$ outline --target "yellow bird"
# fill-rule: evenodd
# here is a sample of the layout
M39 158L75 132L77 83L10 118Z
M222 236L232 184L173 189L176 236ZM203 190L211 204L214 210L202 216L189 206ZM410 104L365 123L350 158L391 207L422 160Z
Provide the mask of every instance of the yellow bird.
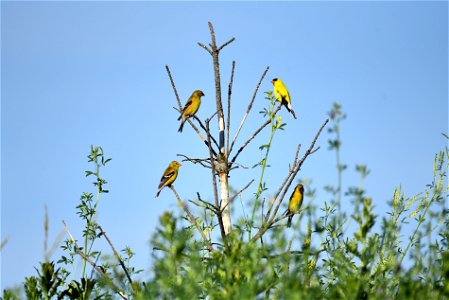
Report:
M295 113L292 108L290 96L288 91L282 80L278 78L274 78L272 81L274 93L277 100L283 104L286 108L293 116L296 120L296 117Z
M288 208L289 209L285 212L288 217L287 227L290 227L294 214L298 212L302 204L303 200L304 188L302 184L298 184L295 188L293 192L290 197Z
M201 102L201 96L205 96L203 92L200 90L195 90L190 97L186 103L184 107L178 120L182 119L181 124L178 131L182 132L184 124L188 118L192 117L198 110L200 106Z
M176 179L178 175L178 170L181 165L180 163L176 161L172 161L164 172L159 184L157 193L155 197L158 197L162 189L167 186L171 186L171 185Z

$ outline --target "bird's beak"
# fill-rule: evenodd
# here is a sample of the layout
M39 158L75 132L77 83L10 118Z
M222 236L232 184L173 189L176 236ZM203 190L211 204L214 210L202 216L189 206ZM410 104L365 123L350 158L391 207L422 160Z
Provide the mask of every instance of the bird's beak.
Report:
M180 164L179 162L179 166L182 166L181 162Z
M271 83L274 84L274 80L271 80Z

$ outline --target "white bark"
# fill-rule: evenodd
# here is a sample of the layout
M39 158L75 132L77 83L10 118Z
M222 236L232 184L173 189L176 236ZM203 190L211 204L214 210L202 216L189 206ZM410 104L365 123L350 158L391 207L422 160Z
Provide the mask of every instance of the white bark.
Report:
M231 231L231 225L232 227L230 212L229 207L230 209L230 205L228 205L229 199L228 178L227 174L225 173L220 173L219 176L220 187L221 209L225 208L224 209L222 214L222 218L224 230L226 235Z

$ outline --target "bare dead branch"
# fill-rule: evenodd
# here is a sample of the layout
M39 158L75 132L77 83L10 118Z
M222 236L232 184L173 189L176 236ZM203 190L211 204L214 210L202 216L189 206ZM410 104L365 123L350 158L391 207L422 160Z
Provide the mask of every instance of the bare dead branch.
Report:
M179 195L172 184L169 187L173 192L178 201L178 202L186 213L191 224L195 226L199 232L209 252L213 252L214 250L211 245L210 241L207 238L204 232L201 227L196 220L196 219L193 215L189 210L187 204L186 205L184 201L182 201Z
M233 61L232 64L230 82L228 86L228 92L227 111L227 118L226 137L226 152L225 154L227 158L229 155L230 148L229 147L230 125L231 113L231 98L233 82L235 66L235 61Z
M101 226L98 226L98 228L100 232L105 238L110 246L114 254L114 255L119 262L126 275L133 290L135 292L133 282L123 261L120 257L112 243Z
M269 66L267 66L258 83L253 94L253 96L249 104L245 114L235 135L230 147L229 153L232 152L233 147L240 132L252 107L253 103L255 99L259 88L261 84L269 69Z
M251 240L251 242L257 241L260 238L262 238L263 234L269 229L273 227L274 224L281 221L286 218L287 218L287 215L283 214L274 219L271 220L267 223L262 226L256 234Z
M281 203L285 196L285 195L294 179L296 176L305 160L311 153L319 136L324 128L327 124L329 120L330 119L326 119L318 131L313 140L311 144L295 168L294 172L288 182L284 190L284 191L278 201L278 203L275 209L271 218L272 219L274 218L279 208Z
M295 156L293 163L293 165L289 166L289 171L286 177L281 185L270 203L269 208L265 217L264 223L265 222L267 222L270 216L271 211L273 207L275 201L283 189L290 178L290 176L294 173L295 167L296 166L298 161L299 153L301 146L299 143L296 151Z
M214 29L212 24L209 20L208 25L210 30L211 38L211 44L209 44L212 49L212 51L216 50L217 48L216 43L216 39Z
M167 64L166 66L166 70L168 74L170 81L176 97L178 104L179 108L178 112L182 111L182 106L177 90L174 82L169 68ZM206 140L199 130L193 123L190 119L187 119L188 122L198 135L203 142L208 146ZM214 150L215 156L216 154Z
M205 131L206 131L206 130L205 126L204 126L199 118L195 115L193 116L196 121L197 119L197 121L202 129ZM217 142L213 136L211 134L211 138L214 143L215 144L218 149L219 147L219 146Z
M231 163L235 163L236 160L238 156L249 143L262 131L265 127L271 123L271 118L270 118L256 130L250 138L242 145L234 156L231 161ZM276 115L279 110L280 110L282 106L280 104L274 112L274 115ZM231 152L232 150L232 144L231 146Z
M214 212L215 214L216 212L215 206L208 202L201 199L198 199L198 201L200 201L204 206L206 208ZM187 200L190 202L198 206L202 206L201 205L193 200Z
M301 148L301 144L298 144L297 149L295 155L295 157L293 165L296 165L298 157L299 157L299 153Z
M173 79L169 68L168 65L165 65L166 70L168 75L173 89L178 103L179 109L180 112L182 109L182 104L181 102Z
M238 195L239 195L251 185L254 181L254 179L252 180L244 187L235 194L229 201L226 205L221 208L221 211L224 211L225 208L236 199Z
M201 128L205 131L205 128L200 119L195 115L191 116L198 122ZM217 142L213 136L211 136L212 140L217 147L217 148L219 147ZM181 113L181 109L174 107L173 108L173 109L180 113ZM190 119L188 119L186 120L190 122ZM193 126L194 130L196 127ZM214 152L215 154L215 151Z
M199 42L197 44L205 50L211 55L212 55L212 51L205 45Z
M249 167L236 162L229 162L228 165L231 166L229 170L232 170L238 168L249 169Z
M226 42L217 49L218 53L220 51L225 47L231 43L236 39L234 37L232 38L228 41Z
M309 153L312 154L316 152L320 149L320 146L319 145L318 147L314 149Z
M183 162L186 161L188 161L194 164L200 163L199 164L202 166L206 168L211 168L210 163L210 159L208 158L192 158L188 157L185 155L181 154L177 154L177 156L182 157L184 157ZM209 165L204 164L207 162Z
M276 218L276 215L285 196L290 186L300 169L305 160L312 152L314 148L316 142L319 136L324 128L330 119L326 119L321 126L303 157L291 168L287 177L283 184L285 187L280 197L278 193L282 190L282 186L275 196L272 202L272 206L277 198L277 203L275 208L271 216L267 213L266 219L269 219L262 226L259 230L251 240L251 241L255 241L259 239L271 226L281 218L286 216L284 215ZM299 153L299 148L297 154ZM294 159L297 161L297 158Z

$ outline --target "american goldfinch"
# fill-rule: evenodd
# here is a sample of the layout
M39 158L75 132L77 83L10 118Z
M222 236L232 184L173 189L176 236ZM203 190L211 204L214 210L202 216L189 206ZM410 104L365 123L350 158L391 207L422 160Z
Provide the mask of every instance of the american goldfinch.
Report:
M201 102L201 96L204 96L204 93L200 90L195 90L190 97L186 103L184 107L178 120L182 119L181 124L178 131L182 132L184 124L188 118L194 115L198 110L200 106Z
M283 104L286 108L293 116L296 120L296 117L295 113L292 108L290 96L288 91L282 80L278 78L274 78L272 81L274 93L277 100Z
M172 161L164 172L159 184L158 189L156 196L157 197L158 197L162 189L166 186L170 186L176 179L178 175L178 170L181 165L180 163L176 161Z
M295 188L293 192L290 197L288 208L287 212L286 210L286 215L288 215L288 218L287 227L291 226L292 219L295 213L298 212L302 204L303 200L303 198L304 188L302 184L298 184Z

